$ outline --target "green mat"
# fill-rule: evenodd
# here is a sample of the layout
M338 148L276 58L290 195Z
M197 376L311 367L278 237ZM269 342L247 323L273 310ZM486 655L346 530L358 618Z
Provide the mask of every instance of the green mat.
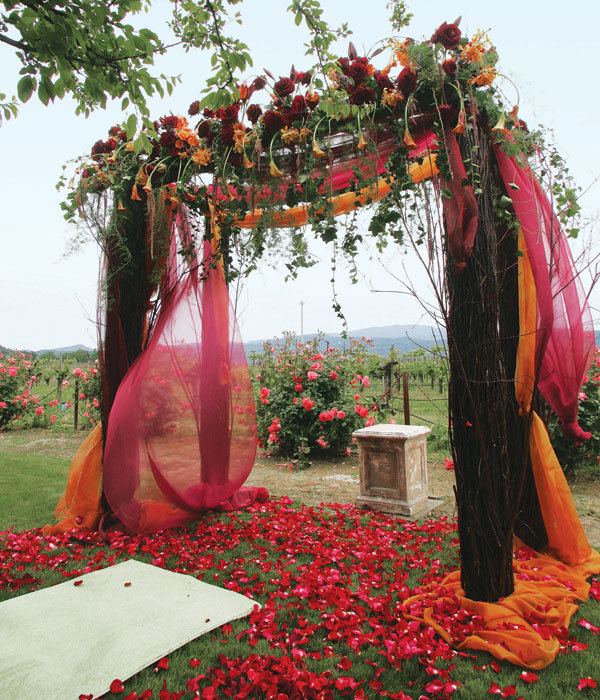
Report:
M0 698L14 700L77 700L82 693L99 696L109 691L110 683L117 678L123 681L191 640L228 622L246 616L256 603L245 596L201 582L190 576L174 573L132 559L121 564L85 575L75 580L83 582L76 586L73 580L0 603Z

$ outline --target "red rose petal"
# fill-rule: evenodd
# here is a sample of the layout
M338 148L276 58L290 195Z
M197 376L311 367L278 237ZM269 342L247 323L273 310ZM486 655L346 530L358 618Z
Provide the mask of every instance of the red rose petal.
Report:
M75 580L73 584L74 586L78 586L82 584L84 582L81 580Z
M128 587L132 585L131 582L125 582L124 585L124 587Z
M115 679L111 682L110 687L110 692L113 694L117 694L123 692L124 692L125 689L123 684L121 680L117 679Z
M584 678L580 678L576 689L580 691L589 688L597 688L597 681L589 676Z
M163 657L157 662L157 666L153 669L155 673L162 669L163 670L168 670L169 666L169 661L168 657Z
M527 683L534 683L538 681L540 677L536 674L532 672L525 671L520 674L521 681L522 680Z
M189 664L191 668L195 668L199 666L201 664L201 660L194 658L189 661Z

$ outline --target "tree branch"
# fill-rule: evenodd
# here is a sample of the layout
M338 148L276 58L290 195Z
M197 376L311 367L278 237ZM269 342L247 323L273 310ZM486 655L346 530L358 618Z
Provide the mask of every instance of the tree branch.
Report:
M30 47L26 44L22 42L17 41L7 36L0 34L0 42L5 43L15 48L17 48L28 53L31 51Z

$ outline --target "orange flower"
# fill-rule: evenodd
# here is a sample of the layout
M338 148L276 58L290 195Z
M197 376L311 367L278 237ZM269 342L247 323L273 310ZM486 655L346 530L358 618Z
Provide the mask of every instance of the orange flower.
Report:
M239 87L239 99L242 100L246 99L248 95L248 88L246 84L247 83L242 83Z
M132 187L131 200L138 201L142 201L140 196L139 195L136 184Z
M498 121L494 127L492 127L491 131L497 132L508 133L508 130L506 129L505 122L505 118L506 116L504 111L502 111L500 117Z
M406 127L403 138L403 143L409 150L413 150L417 148L417 145L409 131L408 127Z
M466 127L465 122L465 113L463 108L459 113L457 125L451 130L455 133L460 134L466 133L465 132Z
M126 211L126 207L123 204L120 198L119 200L117 210L122 211Z
M480 62L486 50L490 49L492 45L486 33L481 30L478 30L467 44L461 48L461 60L470 63L476 63Z
M316 140L314 139L313 138L312 147L313 155L317 158L322 158L326 156L326 154L319 146Z
M212 154L210 150L206 148L198 148L192 153L191 158L195 165L199 167L206 166L212 159Z
M364 136L364 134L361 129L358 143L357 147L361 150L367 147L367 143Z
M270 163L270 173L272 177L284 177L284 173L278 168L273 160L271 160Z
M185 193L185 197L186 201L195 201L197 198L197 196L192 194L191 193L186 191Z
M472 84L476 84L482 86L489 86L493 82L497 75L495 67L491 66L484 66L481 70L479 74L471 78L467 81Z
M243 158L243 167L247 169L250 168L254 167L254 163L248 158L245 152L244 151Z
M384 88L382 96L382 100L383 104L389 107L394 107L401 102L404 98L401 92L392 89Z
M130 141L125 144L125 150L129 152L133 152L134 150L134 145L132 141Z
M281 139L285 145L289 145L293 144L298 140L299 134L299 130L295 128L292 128L285 126L281 133Z
M308 138L311 134L311 133L310 129L303 127L300 129L299 136L299 140L301 143L305 143L308 139Z

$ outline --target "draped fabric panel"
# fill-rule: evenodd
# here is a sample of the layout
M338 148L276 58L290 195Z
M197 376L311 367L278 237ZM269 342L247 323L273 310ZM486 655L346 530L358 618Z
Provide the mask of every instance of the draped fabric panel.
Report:
M535 370L538 374L538 386L545 399L559 417L564 434L575 442L591 438L591 434L583 431L577 422L578 396L582 383L591 363L595 345L595 338L589 306L576 270L566 237L548 199L534 175L526 164L521 165L516 157L507 156L501 145L495 144L494 150L503 180L520 224L535 283L537 303L537 328L535 356Z
M256 447L256 422L252 389L243 347L235 318L229 307L228 293L222 269L213 258L210 242L204 241L205 276L201 279L199 267L194 259L179 260L178 282L169 286L161 301L161 310L147 347L134 363L119 388L112 407L104 455L104 490L110 506L128 529L136 532L168 527L190 520L206 509L219 508L228 509L267 495L264 489L240 490L254 463ZM190 236L185 216L180 209L174 221L184 249Z

